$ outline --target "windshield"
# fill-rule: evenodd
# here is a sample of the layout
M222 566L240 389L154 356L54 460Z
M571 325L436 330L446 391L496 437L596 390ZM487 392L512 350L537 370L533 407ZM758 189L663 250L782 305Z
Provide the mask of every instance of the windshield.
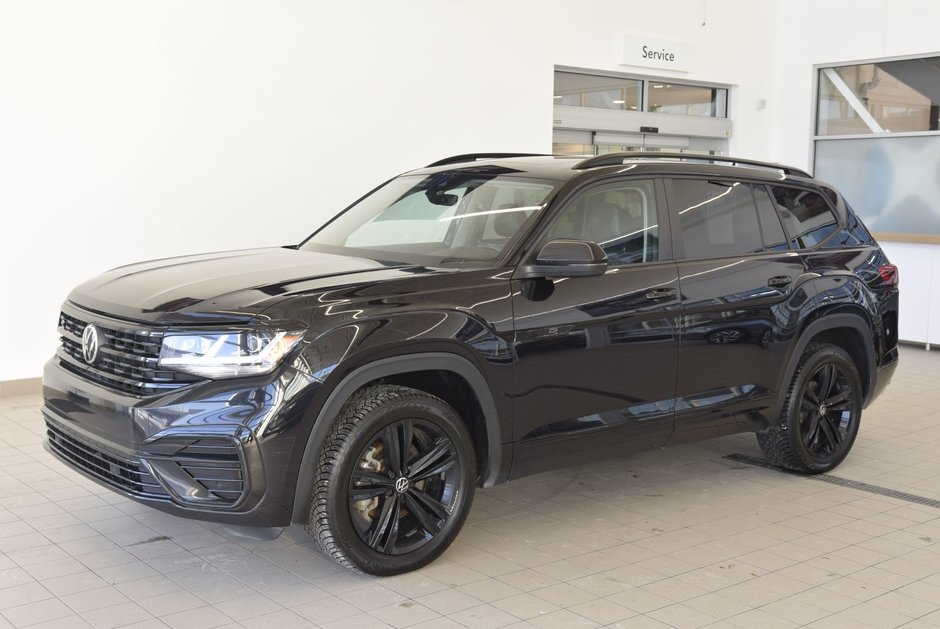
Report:
M307 240L301 248L394 261L419 262L425 264L451 264L492 261L500 257L515 234L532 221L550 195L561 183L515 176L501 172L508 168L468 171L455 170L426 175L406 175L392 180L358 202Z

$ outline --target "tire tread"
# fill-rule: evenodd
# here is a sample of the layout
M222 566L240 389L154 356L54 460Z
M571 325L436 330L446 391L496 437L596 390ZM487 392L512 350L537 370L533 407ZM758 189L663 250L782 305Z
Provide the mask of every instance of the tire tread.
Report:
M814 359L822 352L829 351L839 356L849 364L854 366L850 356L839 346L811 341L804 350L788 388L784 404L776 421L766 431L757 433L757 440L764 455L768 461L777 465L797 472L810 474L828 471L824 469L816 469L801 457L795 445L795 440L800 438L798 434L794 434L790 419L794 410L792 406L801 404L801 396L798 395L803 373L807 364ZM838 459L829 469L836 466L842 459Z

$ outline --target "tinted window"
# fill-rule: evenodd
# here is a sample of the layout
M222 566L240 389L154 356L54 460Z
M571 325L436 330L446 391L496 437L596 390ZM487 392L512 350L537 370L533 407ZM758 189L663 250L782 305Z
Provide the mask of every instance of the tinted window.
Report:
M604 250L612 266L655 261L659 259L659 233L654 184L652 180L628 180L595 186L579 193L562 211L549 230L546 240L565 238L588 240L598 243Z
M747 184L702 180L678 180L672 180L672 195L669 203L675 206L680 222L680 232L686 258L701 258L737 255L762 251L763 244L753 196Z
M757 206L765 250L773 251L784 251L790 249L775 207L764 186L754 186L753 190Z
M825 247L836 246L854 246L872 244L873 240L867 229L854 212L847 206L846 226L838 232L834 238L826 243Z
M829 237L838 227L834 214L822 196L815 192L800 189L777 186L772 186L773 195L780 209L780 214L785 228L794 246L800 248L807 248L812 247Z
M846 229L859 244L873 244L874 240L866 227L851 208L847 206L847 211L848 217Z

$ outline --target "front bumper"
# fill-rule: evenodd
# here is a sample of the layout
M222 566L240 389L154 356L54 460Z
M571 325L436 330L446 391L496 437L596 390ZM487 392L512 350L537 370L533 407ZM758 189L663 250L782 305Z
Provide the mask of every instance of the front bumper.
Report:
M69 466L100 484L145 504L179 516L250 526L284 526L290 524L298 458L296 447L304 415L318 383L289 364L264 377L199 382L158 396L139 397L115 391L87 380L62 367L57 356L45 365L43 381L44 403L42 410L47 430L46 448Z

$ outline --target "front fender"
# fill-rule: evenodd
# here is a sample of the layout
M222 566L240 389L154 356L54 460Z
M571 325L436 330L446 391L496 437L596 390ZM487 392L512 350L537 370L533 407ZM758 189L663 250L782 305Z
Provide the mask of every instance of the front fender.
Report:
M298 470L292 510L292 522L304 522L315 482L316 461L333 424L332 420L340 411L345 402L357 389L377 379L414 371L439 370L452 372L465 379L473 389L482 408L487 431L488 464L484 472L483 482L484 486L495 484L509 467L509 447L502 446L499 418L492 394L482 374L468 359L453 353L430 352L426 353L414 353L380 359L363 365L346 374L331 390L322 405L317 409L311 408L310 412L315 415L309 435L306 441Z

